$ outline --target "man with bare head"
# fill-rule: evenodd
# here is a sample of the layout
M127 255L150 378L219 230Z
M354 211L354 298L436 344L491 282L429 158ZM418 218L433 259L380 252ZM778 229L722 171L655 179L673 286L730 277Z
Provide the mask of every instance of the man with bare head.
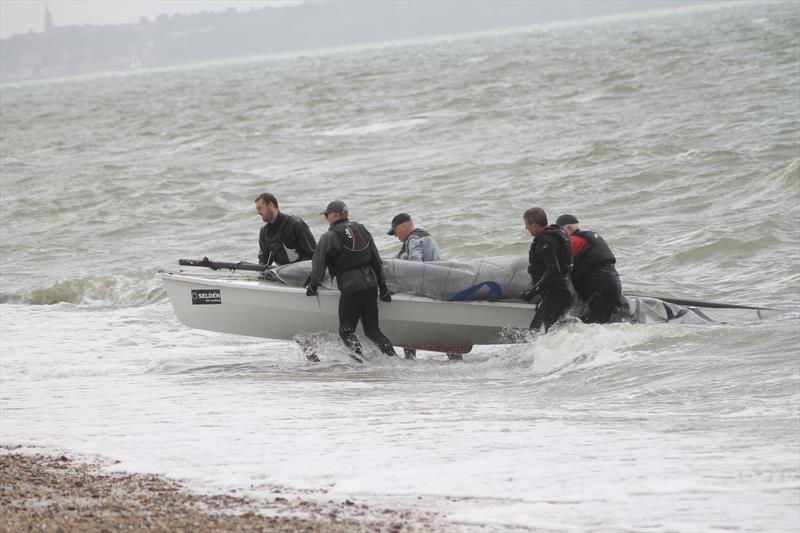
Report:
M261 228L259 238L260 251L259 256L259 263L267 265L275 264L282 265L293 262L311 259L316 245L314 237L306 223L298 217L281 213L278 206L278 201L275 196L270 193L262 193L255 200L256 212L266 224Z
M520 295L525 301L537 303L536 311L530 326L533 331L544 327L545 333L566 314L572 304L572 296L569 285L569 275L572 265L572 251L569 237L563 229L556 225L549 225L546 213L542 208L534 207L525 211L523 218L526 230L534 237L530 247L528 271L532 278L533 288Z

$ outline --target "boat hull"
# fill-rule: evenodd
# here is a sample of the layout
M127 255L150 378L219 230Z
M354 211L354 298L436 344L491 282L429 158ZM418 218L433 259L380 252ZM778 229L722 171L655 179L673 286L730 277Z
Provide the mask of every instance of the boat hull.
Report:
M252 279L207 277L177 273L161 272L161 277L178 319L188 326L205 330L267 338L293 340L299 335L321 332L338 333L338 290L320 290L318 297L307 297L304 288L287 286L280 283ZM527 330L534 313L533 306L512 302L447 302L424 297L399 294L389 303L379 302L380 327L384 334L397 346L466 353L475 344L498 344L519 341L519 330Z

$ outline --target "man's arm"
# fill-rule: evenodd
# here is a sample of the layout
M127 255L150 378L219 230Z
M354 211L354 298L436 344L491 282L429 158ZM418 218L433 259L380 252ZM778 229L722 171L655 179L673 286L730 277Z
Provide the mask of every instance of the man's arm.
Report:
M332 237L331 232L327 232L322 235L312 255L312 270L309 279L309 284L315 288L319 286L324 278L327 262L327 256L331 248L332 243L331 242Z
M265 223L262 227L259 233L259 245L260 251L258 257L259 264L265 265L270 263L270 251L266 245L266 230L267 226Z
M556 244L549 238L542 244L541 253L542 260L545 266L545 270L541 278L534 284L534 292L541 292L549 289L551 285L560 275L560 269L556 251Z
M293 226L293 230L296 246L295 250L298 255L297 261L307 260L312 259L316 246L316 242L307 224L299 218Z
M368 232L370 240L370 247L372 254L372 260L370 265L374 272L376 276L376 278L379 288L385 288L385 281L383 272L382 261L376 245L374 239Z
M383 269L382 261L374 240L370 234L370 247L372 254L372 258L371 267L375 274L379 290L380 299L385 302L391 302L391 292L386 285Z
M412 235L408 237L406 244L408 257L406 259L413 261L423 261L423 244L422 239L415 235Z

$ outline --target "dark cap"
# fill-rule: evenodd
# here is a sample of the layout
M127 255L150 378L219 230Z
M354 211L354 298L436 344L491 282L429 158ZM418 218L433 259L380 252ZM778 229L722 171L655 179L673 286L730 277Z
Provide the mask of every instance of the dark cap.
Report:
M387 235L395 235L395 228L399 225L409 221L411 221L411 217L406 213L400 213L393 218L391 222L391 229L387 233Z
M556 221L556 225L563 226L573 224L578 224L579 222L577 218L573 215L569 214L564 214L559 216Z
M347 207L345 203L339 200L334 200L329 203L326 208L321 214L325 216L333 212L340 213L347 213Z

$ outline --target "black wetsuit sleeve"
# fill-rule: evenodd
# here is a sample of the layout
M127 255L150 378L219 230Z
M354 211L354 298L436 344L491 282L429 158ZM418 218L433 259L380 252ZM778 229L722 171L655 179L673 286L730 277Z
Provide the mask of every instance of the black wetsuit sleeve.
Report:
M313 253L312 260L312 270L309 282L315 287L319 286L324 278L328 255L332 248L332 240L336 235L329 231L322 235Z
M386 285L383 270L382 261L374 240L370 234L370 247L372 254L372 261L370 266L374 271L379 289L383 292L386 288Z
M270 257L270 251L267 246L266 241L266 236L267 226L268 225L264 224L261 229L259 235L259 249L260 249L258 257L259 264L265 265L269 263Z
M309 260L312 259L316 246L316 242L307 224L301 220L296 220L293 225L292 230L294 234L294 238L296 245L295 251L298 255L297 261Z
M560 278L560 267L557 256L557 245L550 239L546 239L543 243L540 249L540 256L545 267L544 273L534 286L534 290L539 292L548 290L556 279Z

